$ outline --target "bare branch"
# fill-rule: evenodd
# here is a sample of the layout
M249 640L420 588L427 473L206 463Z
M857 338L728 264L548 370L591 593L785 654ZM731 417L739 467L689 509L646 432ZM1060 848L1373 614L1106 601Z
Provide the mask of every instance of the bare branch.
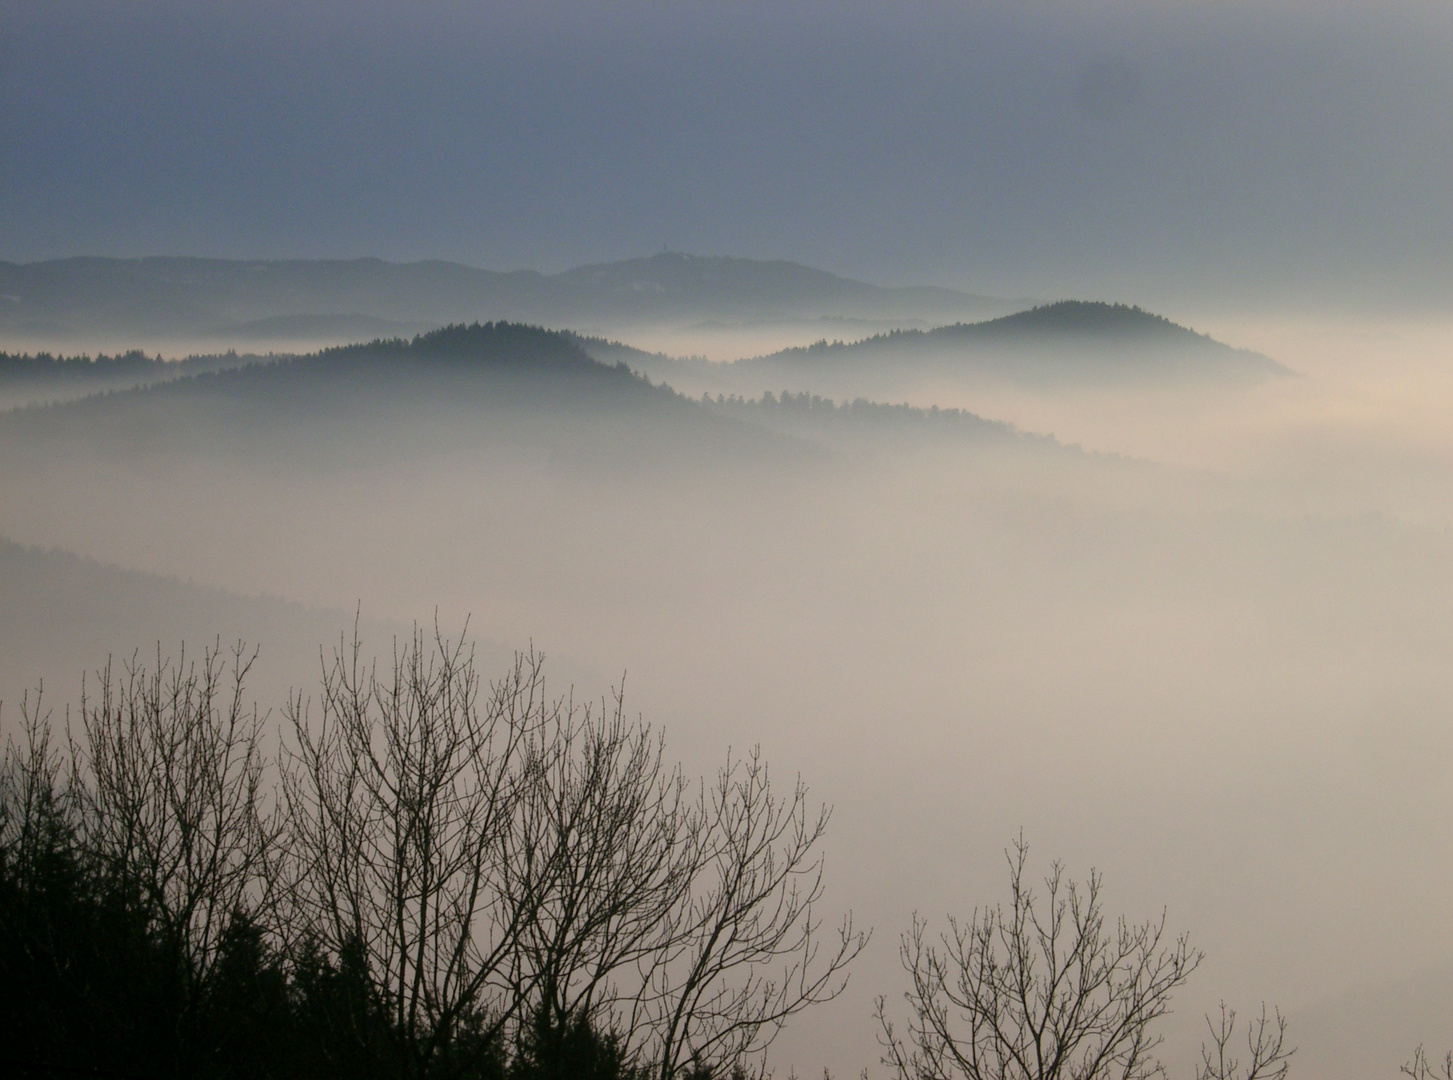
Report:
M1419 1045L1412 1060L1402 1066L1400 1071L1414 1080L1453 1080L1453 1052L1449 1052L1440 1063L1428 1058L1423 1047Z
M1296 1048L1285 1048L1286 1021L1279 1010L1269 1017L1264 1002L1257 1020L1247 1028L1247 1051L1249 1056L1243 1072L1240 1060L1234 1056L1232 1042L1237 1014L1222 1001L1219 1012L1219 1020L1215 1021L1208 1015L1206 1019L1212 1042L1202 1045L1202 1063L1197 1072L1197 1080L1284 1080L1289 1068L1289 1060Z
M1153 1026L1168 1011L1171 995L1194 971L1202 957L1185 936L1166 942L1165 917L1133 926L1122 919L1107 929L1100 899L1101 878L1093 871L1083 884L1066 878L1061 864L1052 863L1041 899L1026 881L1028 849L1021 837L1006 854L1010 878L1010 905L976 910L967 925L950 918L948 931L930 940L927 922L917 917L900 945L902 963L910 977L908 1030L900 1037L881 998L877 1008L885 1062L901 1080L1142 1080L1165 1074L1153 1053L1161 1041Z
M99 697L82 690L80 740L71 746L85 849L118 880L139 893L164 933L187 960L194 984L206 982L228 923L235 913L260 910L271 901L272 860L282 821L268 805L261 739L263 718L244 702L244 684L257 652L239 644L226 654L218 645L204 652L200 662L189 662L183 650L175 664L158 654L151 668L134 656L118 675L110 665L99 674Z

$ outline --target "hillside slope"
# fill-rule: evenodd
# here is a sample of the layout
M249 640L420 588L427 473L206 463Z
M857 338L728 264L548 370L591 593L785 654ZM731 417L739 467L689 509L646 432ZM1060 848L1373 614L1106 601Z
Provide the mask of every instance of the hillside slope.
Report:
M60 550L25 546L0 537L0 719L11 725L19 719L22 696L42 688L50 707L60 711L77 699L83 675L90 683L109 658L118 668L137 654L143 662L153 662L158 648L174 660L185 645L188 656L200 660L204 648L230 649L240 641L258 650L258 657L248 687L263 709L281 707L290 688L312 688L318 679L320 659L356 631L367 655L385 657L412 631L407 623L374 617L367 608L354 611L312 606L264 595L246 596L168 576L127 569ZM505 673L517 648L529 646L481 637L476 626L472 638L481 675L489 679ZM572 682L583 687L605 686L608 681L575 660L553 657L548 671L562 693ZM440 626L445 634L458 635L461 626ZM430 611L421 609L416 616L427 623Z

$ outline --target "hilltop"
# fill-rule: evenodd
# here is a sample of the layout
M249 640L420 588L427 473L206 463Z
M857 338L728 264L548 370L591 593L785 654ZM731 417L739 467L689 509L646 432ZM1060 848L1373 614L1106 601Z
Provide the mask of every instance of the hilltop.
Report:
M1263 355L1227 345L1139 307L1125 304L1068 300L1040 306L983 322L954 324L927 331L897 330L852 343L820 343L747 360L746 364L789 364L800 361L854 360L865 355L892 352L898 359L961 357L968 363L1061 365L1082 370L1135 368L1142 373L1229 374L1291 375L1290 370Z
M1105 302L1060 301L984 322L943 327L923 336L935 342L992 345L1019 345L1060 346L1081 350L1088 360L1128 367L1141 360L1144 373L1183 374L1205 377L1250 377L1294 375L1293 371L1262 354L1228 345L1136 306Z
M1136 306L1064 300L986 321L952 324L929 330L897 330L850 342L821 342L709 368L686 360L669 366L647 358L621 358L663 378L674 378L683 385L757 393L769 389L896 401L906 395L934 401L937 391L957 392L996 383L1052 392L1076 388L1240 384L1293 373L1266 356L1222 343ZM591 352L605 355L607 350L591 343Z

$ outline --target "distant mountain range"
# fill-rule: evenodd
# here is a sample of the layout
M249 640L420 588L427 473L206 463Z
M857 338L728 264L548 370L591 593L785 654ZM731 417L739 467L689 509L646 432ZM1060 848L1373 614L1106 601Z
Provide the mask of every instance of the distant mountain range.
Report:
M157 339L209 340L248 348L271 341L343 341L411 334L449 323L500 320L582 328L622 328L634 325L836 320L925 325L1004 314L1026 304L930 287L882 288L794 263L665 253L654 256L583 267L552 275L529 271L497 272L441 261L393 263L375 259L320 261L249 261L164 257L136 259L76 258L24 264L0 263L0 348L110 339L112 349Z

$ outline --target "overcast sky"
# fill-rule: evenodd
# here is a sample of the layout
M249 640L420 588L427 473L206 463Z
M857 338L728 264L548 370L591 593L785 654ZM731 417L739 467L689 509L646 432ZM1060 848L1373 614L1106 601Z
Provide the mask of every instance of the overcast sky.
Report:
M662 250L796 259L882 283L942 283L994 293L1105 295L1150 301L1181 292L1228 299L1445 306L1453 265L1453 3L1222 3L740 0L538 3L12 3L0 8L0 260L27 261L75 254L445 258L487 267L555 269Z

